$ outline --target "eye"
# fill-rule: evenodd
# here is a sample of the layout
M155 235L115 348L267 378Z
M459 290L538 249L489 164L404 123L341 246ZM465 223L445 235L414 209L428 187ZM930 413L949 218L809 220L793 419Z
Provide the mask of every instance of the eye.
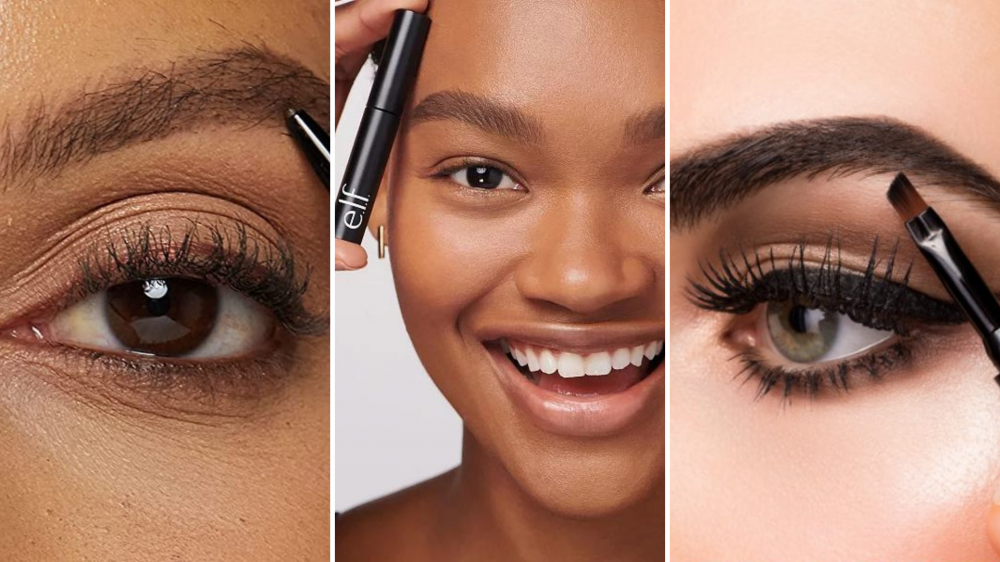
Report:
M777 257L778 252L787 252L787 247L771 246L748 253L742 248L733 253L720 249L719 262L700 263L701 279L689 279L688 298L699 308L732 316L722 339L738 351L729 357L743 364L734 371L745 380L757 378L756 400L778 388L783 401L798 391L813 398L829 390L848 391L856 381L870 380L881 381L884 376L906 366L926 330L966 322L963 314L954 304L941 301L908 287L908 267L896 269L894 252L883 259L874 245L864 273L844 267L839 254L839 241L831 234L818 262L807 262L805 245L793 245L790 257Z
M819 363L847 359L864 353L895 336L893 331L875 329L851 320L847 315L804 306L791 301L766 303L761 318L761 331L767 334L767 339L774 351L789 361L801 364Z
M665 193L665 176L656 182L647 187L645 191L648 193L660 194Z
M274 316L260 304L226 287L214 286L202 281L183 278L155 278L116 285L92 295L59 313L40 329L45 338L54 342L82 348L115 353L129 353L160 357L217 359L241 356L255 351L271 337L276 327Z
M486 165L468 165L453 171L449 174L449 178L453 181L466 187L492 190L497 189L518 189L520 186L507 174L495 167Z

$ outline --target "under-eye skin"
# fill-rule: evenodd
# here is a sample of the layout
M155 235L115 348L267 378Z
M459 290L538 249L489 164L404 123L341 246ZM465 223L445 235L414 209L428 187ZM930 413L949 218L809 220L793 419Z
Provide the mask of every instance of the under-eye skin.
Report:
M806 262L804 244L797 245L788 258L775 258L774 248L749 253L741 249L736 252L720 251L718 262L702 263L700 279L688 281L687 298L703 309L733 315L755 332L753 347L742 347L735 357L743 363L735 378L758 379L755 401L778 388L785 402L797 391L813 397L827 390L848 391L859 374L877 381L893 369L905 366L912 356L911 349L920 339L923 326L960 324L966 319L957 306L933 298L908 287L909 269L898 270L895 250L883 258L878 255L876 239L865 271L853 271L842 266L837 242L831 236L820 263Z
M325 333L328 321L324 315L307 311L302 301L308 286L308 271L296 262L289 247L259 241L244 228L192 223L190 229L183 233L148 225L125 231L105 245L96 245L79 261L79 291L63 299L64 304L51 311L37 311L30 317L38 319L15 326L13 336L50 354L64 371L84 373L105 373L118 386L171 391L180 388L185 392L226 390L228 394L254 393L266 379L281 378L293 362L296 338Z

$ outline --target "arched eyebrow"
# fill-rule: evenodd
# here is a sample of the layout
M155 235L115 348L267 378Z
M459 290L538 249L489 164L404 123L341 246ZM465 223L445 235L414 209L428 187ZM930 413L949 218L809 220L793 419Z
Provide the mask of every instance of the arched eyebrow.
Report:
M870 117L842 117L784 122L755 131L733 135L695 148L670 160L670 210L672 231L686 229L777 183L799 176L811 179L828 171L832 176L894 174L901 171L919 178L922 184L957 188L995 204L1000 204L1000 183L982 167L931 134L915 126L884 116Z
M411 123L416 124L423 122L442 120L458 121L475 127L489 134L505 137L516 141L534 144L544 141L544 127L540 121L518 109L476 94L455 90L446 90L429 94L415 106L410 116ZM659 105L633 115L626 119L623 131L623 142L632 145L642 145L663 139L665 135L665 106Z
M65 103L51 106L43 100L30 104L26 115L6 117L0 124L0 193L38 178L57 175L69 165L85 162L99 155L122 149L137 143L164 138L175 133L213 125L246 128L267 124L283 128L284 112L289 107L306 109L319 121L329 128L330 84L298 62L263 48L244 46L237 49L201 54L171 62L163 67L124 70L103 79L101 87L86 89Z
M415 125L424 122L443 120L454 120L470 125L490 134L506 137L516 141L528 143L537 143L543 140L543 128L537 120L516 108L508 106L480 95L454 90L446 90L429 94L415 106L410 116L410 122Z

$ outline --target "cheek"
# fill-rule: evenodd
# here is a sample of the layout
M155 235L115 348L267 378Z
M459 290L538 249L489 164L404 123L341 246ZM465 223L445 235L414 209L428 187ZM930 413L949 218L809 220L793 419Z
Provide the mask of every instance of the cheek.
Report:
M527 248L524 229L514 220L485 212L471 212L452 209L441 203L432 190L449 189L428 181L415 181L410 184L393 187L389 218L390 251L396 286L402 308L413 313L407 321L454 324L455 318L467 307L503 285L519 251Z
M985 357L964 348L928 354L907 372L887 373L882 385L859 385L848 394L812 401L799 396L785 409L773 395L754 404L755 381L732 380L739 368L721 348L705 355L704 348L717 327L705 325L674 332L671 363L671 514L686 524L673 528L677 553L696 552L702 557L756 559L993 560L985 534L985 518L995 484L995 468L1000 465L1000 401ZM829 546L824 552L816 549L818 540Z

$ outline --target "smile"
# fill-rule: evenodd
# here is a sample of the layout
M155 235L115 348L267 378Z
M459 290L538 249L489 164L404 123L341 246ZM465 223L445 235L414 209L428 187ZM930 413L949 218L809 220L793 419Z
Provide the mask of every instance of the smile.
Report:
M583 354L534 345L504 338L498 341L501 348L510 360L526 379L543 389L569 396L591 396L624 391L647 376L662 362L663 340L656 340L633 346L625 346Z
M555 328L527 325L493 326L483 343L491 359L501 385L511 402L529 422L547 432L573 437L598 437L622 433L638 423L659 423L657 413L662 414L665 380L664 358L665 354L662 326L644 325L621 325L601 331L581 327ZM510 331L505 335L498 330Z

